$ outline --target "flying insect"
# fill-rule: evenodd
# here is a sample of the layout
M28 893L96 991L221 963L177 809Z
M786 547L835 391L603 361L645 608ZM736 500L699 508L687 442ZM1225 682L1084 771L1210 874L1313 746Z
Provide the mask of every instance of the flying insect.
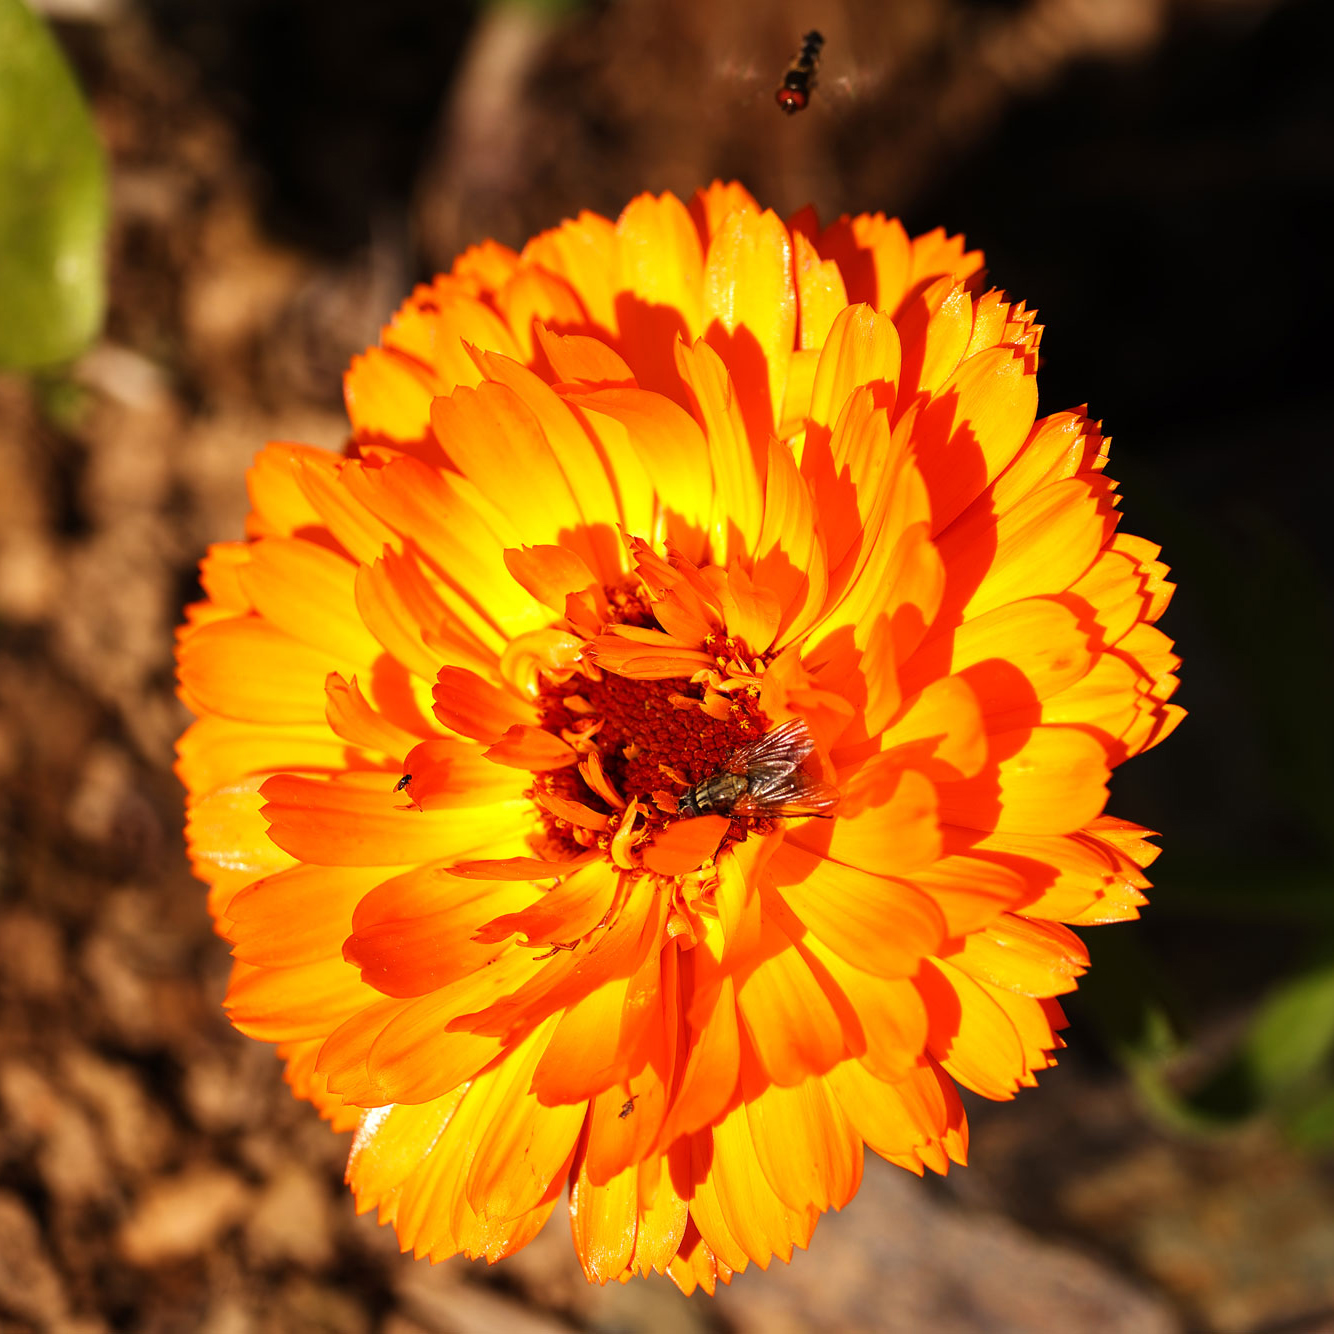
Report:
M775 93L775 99L778 105L785 113L792 115L806 108L816 84L816 76L820 52L825 40L819 31L812 30L805 34L799 51L784 73L782 81Z
M739 818L827 816L840 799L838 790L801 767L815 749L804 719L793 718L755 740L734 750L720 769L689 788L678 800L676 814L684 819L714 813Z

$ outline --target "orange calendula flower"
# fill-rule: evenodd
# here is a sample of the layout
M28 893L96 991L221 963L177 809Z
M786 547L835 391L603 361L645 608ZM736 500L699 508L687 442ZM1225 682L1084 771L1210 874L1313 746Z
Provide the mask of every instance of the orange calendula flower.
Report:
M1155 545L1121 534L1103 434L1081 409L1036 418L1038 323L985 281L981 255L939 231L913 239L884 216L780 221L738 186L716 184L690 201L640 196L615 222L586 213L513 250L481 245L407 301L345 379L353 436L342 456L296 444L269 444L251 470L249 540L212 547L178 652L182 696L199 717L179 742L193 860L236 960L227 1006L241 1031L280 1045L290 1084L339 1128L356 1128L347 1180L416 1255L504 1257L531 1240L567 1189L576 1251L594 1282L665 1271L687 1292L807 1244L819 1216L857 1191L865 1147L916 1173L965 1160L966 1124L955 1084L1004 1100L1049 1065L1086 950L1070 928L1136 917L1153 852L1140 828L1102 814L1110 767L1160 741L1177 722L1171 644L1154 626L1171 592Z

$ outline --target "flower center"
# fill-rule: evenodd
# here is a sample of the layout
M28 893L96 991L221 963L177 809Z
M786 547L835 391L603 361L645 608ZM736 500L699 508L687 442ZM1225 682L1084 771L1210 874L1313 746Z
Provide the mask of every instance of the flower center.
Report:
M637 797L651 803L654 792L668 792L674 797L720 770L734 750L764 733L767 723L758 706L758 686L749 686L728 696L723 718L704 711L705 687L686 679L636 680L603 671L597 679L577 677L563 684L547 684L540 699L543 726L558 733L583 734L597 752L603 773L626 802ZM575 799L605 801L581 779L584 795Z
M577 764L537 773L532 791L552 844L569 852L591 847L606 849L623 866L637 863L634 851L646 838L675 819L680 798L723 770L733 753L764 735L770 724L760 707L759 664L738 641L712 634L703 646L715 662L690 676L648 680L619 674L584 657L572 672L541 676L537 701L542 727L569 742L580 756ZM658 630L648 603L626 588L605 590L613 623ZM727 841L744 838L749 822L737 817Z

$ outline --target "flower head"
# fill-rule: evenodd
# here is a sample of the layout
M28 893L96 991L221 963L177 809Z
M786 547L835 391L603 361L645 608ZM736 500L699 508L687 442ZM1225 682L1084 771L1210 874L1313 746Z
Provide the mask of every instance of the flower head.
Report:
M664 1270L688 1291L807 1244L819 1215L855 1194L865 1147L917 1173L965 1160L966 1124L955 1084L1004 1100L1048 1066L1086 951L1069 927L1136 917L1152 850L1138 827L1103 815L1109 768L1162 739L1177 722L1171 644L1153 625L1171 594L1154 545L1119 533L1105 437L1081 409L1036 419L1039 324L985 281L981 255L940 231L913 239L884 216L782 222L737 186L716 184L690 201L640 196L615 222L586 213L514 251L487 243L412 295L345 379L353 434L344 454L272 443L251 469L249 540L212 547L179 649L181 693L199 718L179 742L192 856L236 961L227 1007L241 1031L279 1044L293 1088L354 1137L347 1179L416 1254L503 1257L533 1238L568 1185L575 1246L591 1280Z

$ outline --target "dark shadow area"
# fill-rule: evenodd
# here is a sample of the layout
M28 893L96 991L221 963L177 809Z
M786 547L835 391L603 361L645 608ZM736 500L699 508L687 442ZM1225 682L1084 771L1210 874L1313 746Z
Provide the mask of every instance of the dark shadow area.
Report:
M261 174L266 219L277 235L335 258L368 244L378 214L403 212L478 11L474 0L379 0L372 4L324 3L319 0L147 0L146 9L159 35L197 68L204 94L217 103L240 133L244 154Z

